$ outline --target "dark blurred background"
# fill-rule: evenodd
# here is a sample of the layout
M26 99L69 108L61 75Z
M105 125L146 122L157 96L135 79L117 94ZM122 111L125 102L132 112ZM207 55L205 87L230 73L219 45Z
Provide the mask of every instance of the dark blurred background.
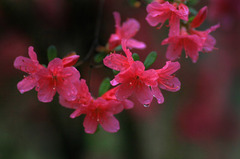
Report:
M221 22L221 27L211 34L217 39L217 49L210 53L200 53L200 57L197 63L193 64L190 59L185 59L183 55L180 60L181 68L176 74L182 84L181 90L175 93L163 91L165 99L164 104L158 105L155 100L151 107L146 108L136 103L134 109L125 111L115 116L120 120L121 129L116 133L112 134L105 132L101 129L94 135L85 134L82 124L84 116L73 119L68 118L72 111L59 105L57 95L52 103L42 103L37 100L36 92L34 90L21 95L15 86L23 77L24 73L12 67L14 60L18 55L27 56L28 46L34 46L40 62L47 65L47 48L51 45L55 45L61 58L71 51L75 51L83 59L91 47L93 42L96 38L95 35L100 6L103 0L0 0L0 49L1 71L0 85L1 89L0 98L0 159L121 159L125 158L152 159L240 159L240 148L239 128L240 114L240 24L240 0L229 1L225 0L202 0L193 7L198 10L205 5L209 5L209 13L207 19L199 29L204 30L217 23ZM135 18L140 22L141 28L136 37L139 41L144 41L147 45L146 50L132 50L139 53L142 62L150 51L158 51L158 60L151 68L160 68L165 65L166 60L165 56L166 46L161 46L161 41L167 37L168 31L166 26L159 30L149 26L145 20L147 14L144 3L135 3L131 0L105 0L102 13L98 41L99 45L105 45L111 33L115 31L112 11L119 11L123 22L128 18ZM104 67L89 68L91 58L78 68L81 74L81 78L88 80L92 95L97 97L98 87L105 76L113 77L112 72Z

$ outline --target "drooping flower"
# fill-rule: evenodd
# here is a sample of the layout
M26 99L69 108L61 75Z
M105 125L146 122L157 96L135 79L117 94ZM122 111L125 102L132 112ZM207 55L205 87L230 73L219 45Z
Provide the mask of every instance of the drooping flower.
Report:
M130 18L125 22L124 22L121 27L121 21L120 14L117 12L115 12L113 13L115 20L116 25L115 23L116 32L110 36L108 43L109 45L109 49L112 50L117 47L117 46L121 44L122 39L128 39L127 46L130 48L144 49L146 46L144 42L141 42L134 39L131 37L134 37L139 30L140 29L140 25L138 21L132 18Z
M156 71L158 75L157 83L158 81L158 86L151 87L153 95L157 100L159 104L163 103L164 102L164 98L160 90L160 88L168 91L175 92L179 90L180 90L181 83L180 82L178 78L173 75L172 74L176 72L179 68L180 70L180 66L179 62L175 62L167 61L165 66L161 69L156 70Z
M43 68L39 71L37 72L38 82L38 86L36 90L38 91L38 97L39 101L44 102L51 102L56 92L58 92L60 96L64 97L67 100L72 101L76 99L77 92L78 92L74 84L75 82L79 80L80 76L80 74L76 68L72 67L64 67L62 59L56 58L49 62L49 63L47 68Z
M178 35L180 31L180 19L187 21L188 21L188 17L189 11L188 7L182 3L181 2L178 6L176 3L170 4L167 0L167 2L160 4L162 3L154 2L150 3L147 7L147 10L148 14L146 18L147 22L152 26L157 26L160 22L161 24L160 28L165 22L165 21L169 19L169 27L170 25L169 36L171 36Z
M37 80L36 74L40 69L44 68L43 66L38 63L36 52L35 54L34 49L31 45L28 49L28 53L30 58L28 58L21 56L17 57L14 62L14 66L15 68L27 73L28 73L28 76L24 76L24 79L17 84L17 87L21 94L28 91L34 88L37 84L38 78Z
M87 85L85 80L83 79L76 81L74 84L78 92L76 96L76 99L72 101L70 101L66 100L63 96L59 96L59 103L63 106L67 108L74 109L76 109L83 106L88 106L92 100L92 98Z
M163 39L162 45L169 44L166 55L167 59L171 60L175 60L180 57L183 48L184 48L186 56L186 57L190 57L194 63L197 62L199 54L198 52L202 51L205 52L209 52L213 50L216 43L216 42L215 38L208 34L212 33L211 32L216 30L216 29L221 26L219 24L215 25L204 31L198 31L194 29L199 26L200 26L205 19L206 17L207 7L203 7L199 12L192 22L193 23L190 23L188 27L182 26L181 29L180 34L175 36L170 37L164 40Z
M98 124L100 124L104 130L112 133L116 132L120 129L119 122L113 115L116 114L120 113L123 109L123 107L118 101L112 100L107 100L101 97L100 97L95 100L92 100L90 104L86 106L81 106L73 112L70 116L72 118L74 118L83 114L86 114L83 124L86 133L88 133L92 134L96 131Z

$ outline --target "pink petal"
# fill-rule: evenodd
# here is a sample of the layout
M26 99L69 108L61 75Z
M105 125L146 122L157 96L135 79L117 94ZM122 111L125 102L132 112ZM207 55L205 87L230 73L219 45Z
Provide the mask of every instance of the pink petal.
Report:
M15 60L14 62L14 66L15 68L27 73L32 74L30 73L34 73L38 71L38 68L35 62L34 62L30 59L22 56L18 56Z
M192 28L196 28L200 26L206 18L207 14L207 9L208 9L206 5L205 7L201 8L203 9L200 9L198 13L193 20L190 25Z
M80 109L76 109L70 116L71 119L72 117L72 119L77 117L87 112L83 112L82 109L83 108L78 108Z
M132 95L133 91L133 88L128 84L122 83L124 84L119 85L119 87L116 93L116 98L121 101L125 100L127 98Z
M34 79L34 76L30 75L26 77L24 77L24 79L17 84L17 87L21 94L22 93L26 92L32 89L37 85L37 81L35 77Z
M164 98L159 88L158 87L158 86L154 87L151 87L153 96L157 99L158 103L158 104L162 104L164 102Z
M129 65L131 65L134 61L132 57L132 54L130 50L126 48L128 47L127 46L128 40L127 39L123 39L121 42L122 48L126 55L128 60Z
M144 82L146 85L151 86L157 85L158 74L157 73L154 69L149 69L151 70L144 71L140 77L142 82Z
M54 85L52 79L48 78L50 79L46 78L41 78L43 79L39 79L38 83L39 83L38 93L38 97L39 101L44 102L51 102L53 99L54 94L55 96L56 90L55 88L54 90Z
M104 58L103 61L104 65L110 68L118 71L122 71L128 68L129 66L128 59L124 56L119 54L113 53L109 55Z
M127 21L122 24L121 32L122 38L128 39L133 37L138 32L140 28L140 25L138 21L132 18L128 19Z
M184 5L186 4L180 3L180 5L178 7L179 11L177 13L180 19L185 20L183 21L188 21L189 10L188 6Z
M203 47L203 50L206 52L210 52L216 47L214 47L216 43L216 40L213 36L209 35L208 35Z
M145 85L143 85L139 87L136 87L135 92L135 94L137 98L140 103L146 105L150 105L151 101L152 103L153 96L151 91L149 87Z
M121 40L119 36L120 35L115 34L111 34L111 35L108 41L109 46L109 50L112 50L121 44Z
M134 103L131 101L127 99L126 98L123 102L122 100L122 103L124 107L124 109L132 109L134 107Z
M143 42L138 41L134 39L130 39L127 41L127 45L129 48L133 48L142 49L146 48L146 44Z
M35 54L34 49L31 45L28 49L28 53L30 58L32 58L30 59L38 62L36 52Z
M76 96L78 92L76 88L72 82L73 81L68 81L70 80L66 79L63 81L59 79L57 81L57 88L56 88L58 93L60 93L58 94L67 100L70 101L72 101L76 99Z
M116 79L114 79L110 81L111 85L114 86L118 85L119 83L120 82L116 81Z
M55 72L63 69L63 64L61 59L60 58L57 58L53 59L53 60L49 62L48 67L48 68L51 72Z
M70 55L72 56L68 56L62 59L63 66L65 67L69 67L74 65L78 60L80 56L78 55Z
M111 133L115 133L116 132L120 129L119 122L111 113L104 113L106 114L102 115L102 117L100 121L100 123L104 130Z
M160 88L163 89L173 92L175 92L180 90L181 84L178 78L176 77L173 78L168 80L167 80L161 84L159 84Z
M165 74L170 75L174 73L178 70L180 69L180 63L179 62L175 62L167 61L165 66L161 69L158 70L158 73L161 74Z
M121 25L121 18L119 12L113 12L114 18L115 20L115 24L116 30L119 30Z
M169 37L174 36L178 36L180 32L180 18L174 14L173 13L169 20L169 27L170 25L169 33Z
M186 56L189 56L195 64L197 62L199 54L198 52L201 50L202 46L202 42L200 38L201 37L199 37L196 35L192 35L188 36L189 37L183 39L184 41L184 45Z
M92 134L96 131L98 123L97 120L88 114L85 116L85 118L83 123L84 129L85 127L85 132L91 134Z
M74 67L65 67L67 68L63 68L61 71L61 75L63 78L67 78L69 80L73 83L76 81L79 81L80 75L79 71Z
M168 48L167 49L166 55L167 59L171 60L171 61L175 60L180 57L182 51L183 45L178 37L172 37L165 39L162 43L162 45L169 44Z

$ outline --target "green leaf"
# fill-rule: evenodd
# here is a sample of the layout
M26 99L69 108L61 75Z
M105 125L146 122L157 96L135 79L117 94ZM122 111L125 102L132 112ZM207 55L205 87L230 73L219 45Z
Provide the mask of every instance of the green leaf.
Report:
M101 96L110 89L111 85L110 83L110 79L109 78L105 78L102 82L99 88L99 96Z
M155 61L157 57L157 53L154 51L153 51L149 53L144 62L144 65L146 69L150 67Z
M113 70L114 75L117 75L120 71Z
M191 23L195 17L196 16L191 16L188 21L188 23Z
M94 62L99 63L101 63L106 56L107 54L105 52L101 52L99 53L94 56Z
M137 53L133 53L132 56L132 57L134 60L135 61L139 61L139 59L140 59L138 54Z
M188 0L187 2L187 6L191 6L195 5L200 1L198 0Z
M54 45L50 45L47 50L48 61L50 62L51 61L55 58L57 57L57 50L55 46Z
M192 15L197 15L198 11L191 7L189 7L189 10Z
M122 50L122 46L120 45L118 46L113 50L117 51L121 51Z

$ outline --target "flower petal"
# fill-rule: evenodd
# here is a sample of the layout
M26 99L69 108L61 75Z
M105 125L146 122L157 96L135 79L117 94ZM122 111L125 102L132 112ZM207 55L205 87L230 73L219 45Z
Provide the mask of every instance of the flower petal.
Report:
M141 86L136 88L135 90L135 94L137 98L140 103L146 105L150 105L151 101L152 103L153 96L151 91L149 87L145 85L143 85Z
M152 92L153 96L157 99L158 104L162 104L164 102L164 98L159 88L158 87L158 86L154 87L151 87Z
M100 121L100 125L102 126L104 130L108 132L113 133L117 132L120 128L119 121L113 116L114 115L110 113L107 113L103 114Z
M127 42L127 46L130 48L144 49L146 48L146 44L143 42L138 41L134 39L129 39Z
M129 84L124 83L120 85L119 84L118 89L116 93L116 98L121 101L125 100L127 98L132 95L133 91L133 89L130 85L129 87Z
M83 124L84 128L85 128L85 132L91 134L92 134L96 131L98 123L96 119L91 116L87 114L85 117Z
M103 61L104 65L110 68L118 71L122 71L128 68L129 66L128 60L127 57L124 56L119 54L113 53L109 55L104 58Z
M24 79L17 84L17 87L21 94L28 91L32 89L37 85L37 82L36 77L35 79L33 75L28 75L30 76L24 77Z
M68 56L62 59L62 62L64 67L68 67L72 66L77 62L80 57L79 55L70 55L72 56Z
M140 28L140 24L139 23L136 19L131 18L129 19L122 24L121 33L123 39L128 39L133 37L138 32Z

